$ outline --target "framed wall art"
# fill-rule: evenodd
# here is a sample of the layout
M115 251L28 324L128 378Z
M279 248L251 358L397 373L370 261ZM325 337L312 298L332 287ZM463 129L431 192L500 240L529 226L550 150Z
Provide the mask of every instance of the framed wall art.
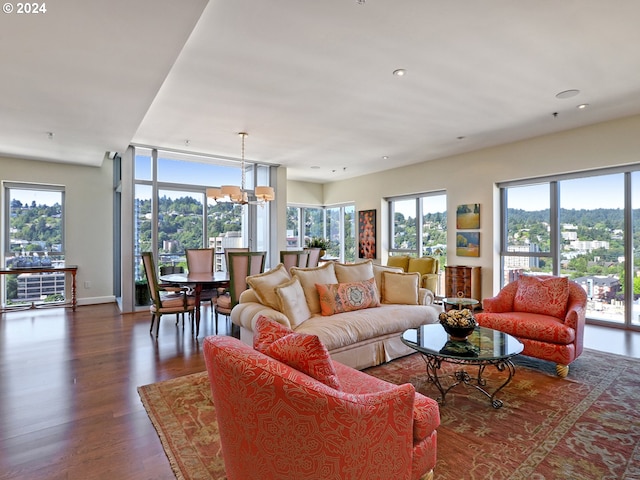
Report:
M371 259L375 259L377 254L376 247L376 209L371 210L363 210L358 212L358 244L359 258Z
M480 257L480 232L466 232L458 231L456 237L456 255L467 257Z
M457 229L480 229L480 203L475 204L465 204L457 206L456 215L456 223Z

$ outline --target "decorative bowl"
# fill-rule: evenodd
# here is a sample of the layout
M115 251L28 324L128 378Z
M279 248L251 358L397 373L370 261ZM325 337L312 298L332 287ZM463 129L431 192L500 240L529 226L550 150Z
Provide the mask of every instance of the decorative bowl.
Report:
M456 327L442 323L444 329L450 336L452 340L457 340L462 341L467 339L467 337L473 333L475 327Z

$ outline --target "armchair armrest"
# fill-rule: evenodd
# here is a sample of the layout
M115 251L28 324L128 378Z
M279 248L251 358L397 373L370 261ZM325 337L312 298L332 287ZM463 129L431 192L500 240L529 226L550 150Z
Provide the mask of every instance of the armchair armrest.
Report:
M498 313L509 312L513 310L513 304L518 285L517 282L511 282L504 287L496 296L483 299L482 304L484 312L493 313Z
M437 273L429 273L421 275L421 287L431 290L433 292L437 292L438 283L440 275Z

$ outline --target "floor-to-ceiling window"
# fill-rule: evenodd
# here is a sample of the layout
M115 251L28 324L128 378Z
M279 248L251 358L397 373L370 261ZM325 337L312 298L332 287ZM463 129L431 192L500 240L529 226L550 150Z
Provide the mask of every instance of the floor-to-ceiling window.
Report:
M4 288L3 304L10 305L57 302L65 300L65 272L48 272L24 274L19 273L20 268L62 266L65 261L64 230L64 186L4 182L5 209L4 218L7 223L4 227L4 266L16 269L17 274L3 276Z
M215 270L225 271L224 247L249 247L254 250L269 250L269 206L257 201L252 195L254 184L268 185L271 166L250 164L245 170L245 188L249 195L249 203L243 205L207 198L206 193L207 188L225 185L240 185L242 181L241 163L221 159L136 147L134 165L134 280L141 280L144 274L139 253L146 251L154 252L158 265L186 265L184 250L190 248L214 248L216 252Z
M502 285L507 284L523 273L564 275L579 283L588 295L587 318L591 321L623 326L640 326L638 299L640 295L640 260L637 245L640 240L638 220L640 216L640 173L630 168L622 168L501 184L502 214L504 218L501 240Z

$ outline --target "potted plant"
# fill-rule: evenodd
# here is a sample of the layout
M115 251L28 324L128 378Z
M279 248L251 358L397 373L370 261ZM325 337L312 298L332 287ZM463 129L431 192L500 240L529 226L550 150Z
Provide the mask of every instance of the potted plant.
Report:
M146 279L135 280L135 304L139 306L144 306L149 305L151 299L150 294L149 287Z
M320 248L320 257L322 257L326 254L326 250L331 246L331 241L328 239L320 237L313 237L307 241L306 246L309 248Z

